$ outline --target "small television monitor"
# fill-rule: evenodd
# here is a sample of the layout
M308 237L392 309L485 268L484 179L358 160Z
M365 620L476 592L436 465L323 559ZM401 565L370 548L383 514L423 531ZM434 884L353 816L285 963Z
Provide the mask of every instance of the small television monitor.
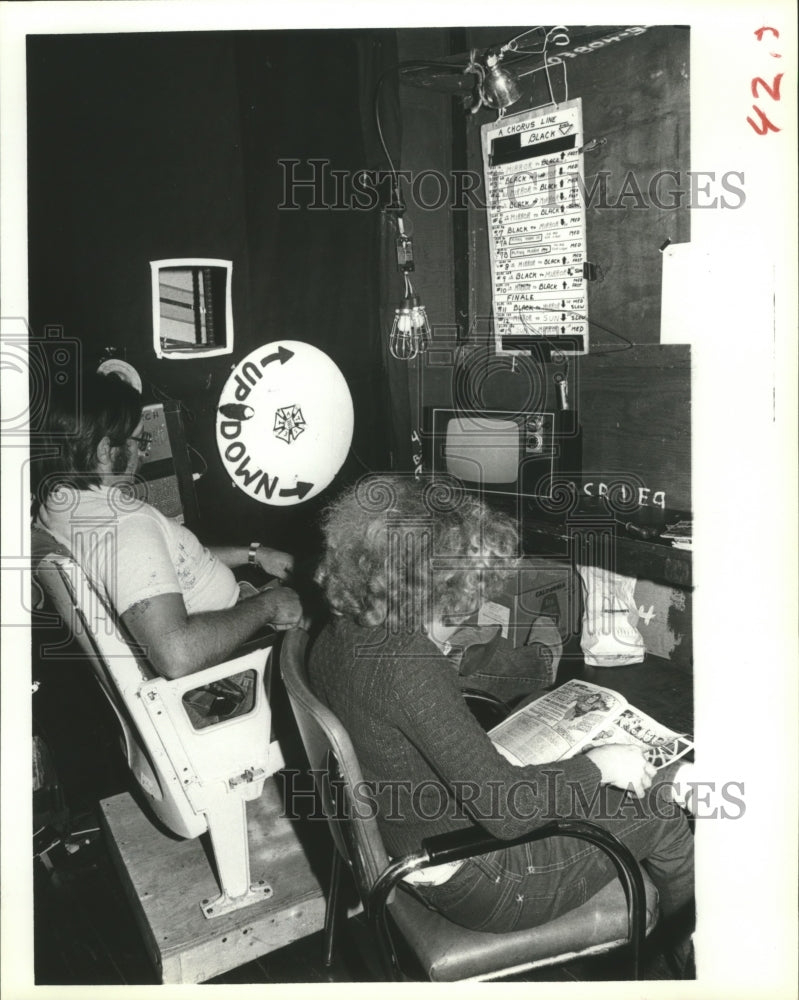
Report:
M561 451L556 442L556 414L549 412L519 412L495 410L462 410L433 408L428 415L428 445L429 467L433 476L447 474L456 478L467 488L489 495L525 497L549 497L552 493L554 477L560 466Z

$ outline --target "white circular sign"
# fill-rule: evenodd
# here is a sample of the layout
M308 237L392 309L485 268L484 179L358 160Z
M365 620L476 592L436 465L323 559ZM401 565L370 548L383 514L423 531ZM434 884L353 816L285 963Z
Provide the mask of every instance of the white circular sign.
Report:
M345 460L352 440L354 417L351 395L343 375L331 359L319 349L305 343L287 340L269 343L249 354L232 371L222 391L217 412L217 443L223 463L234 484L254 499L276 507L294 505L313 497L329 485Z

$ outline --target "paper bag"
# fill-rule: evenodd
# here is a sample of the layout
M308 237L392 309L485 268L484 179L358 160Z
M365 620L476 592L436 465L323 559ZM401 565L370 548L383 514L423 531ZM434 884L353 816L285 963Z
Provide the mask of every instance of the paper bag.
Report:
M645 649L644 641L637 627L639 618L634 593L636 579L593 566L578 566L583 585L584 599L581 644L586 664L599 667L611 667L643 662Z

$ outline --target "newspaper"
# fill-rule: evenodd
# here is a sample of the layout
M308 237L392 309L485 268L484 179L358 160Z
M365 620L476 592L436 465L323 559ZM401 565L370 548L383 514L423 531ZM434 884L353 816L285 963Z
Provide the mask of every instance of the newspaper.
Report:
M514 764L544 764L567 758L597 746L613 743L631 744L643 748L648 761L658 769L680 758L693 749L693 743L684 735L667 728L631 705L617 692L581 680L570 680L562 686L517 710L488 733L499 751Z

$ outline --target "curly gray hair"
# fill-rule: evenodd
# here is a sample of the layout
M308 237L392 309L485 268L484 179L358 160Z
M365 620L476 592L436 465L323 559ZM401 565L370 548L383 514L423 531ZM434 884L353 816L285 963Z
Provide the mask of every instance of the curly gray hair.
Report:
M489 509L475 497L466 493L453 479L416 480L411 476L377 474L366 477L338 497L324 512L323 522L326 550L316 575L333 613L351 618L360 625L375 626L388 620L392 626L410 630L433 619L452 620L474 611L483 600L497 595L507 579L507 571L518 563L519 537L515 523L509 516Z

